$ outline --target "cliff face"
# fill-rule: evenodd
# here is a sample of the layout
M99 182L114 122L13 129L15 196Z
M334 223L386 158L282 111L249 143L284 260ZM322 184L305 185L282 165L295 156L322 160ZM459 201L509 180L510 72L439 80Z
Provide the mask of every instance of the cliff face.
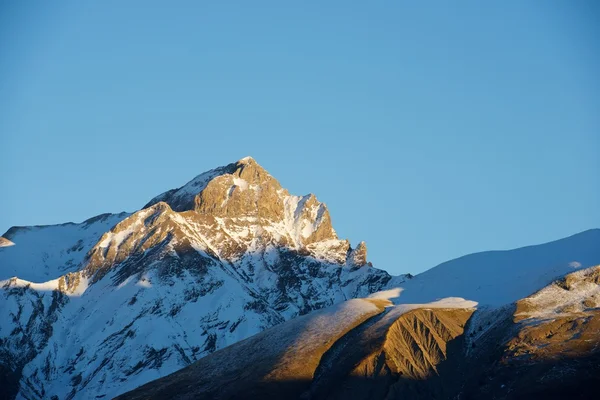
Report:
M332 399L441 398L451 395L456 386L452 381L462 349L462 337L466 324L474 310L473 308L440 308L405 310L401 306L389 310L387 314L357 330L347 338L348 342L337 345L322 363L322 367L315 372L315 378L308 393L312 399Z

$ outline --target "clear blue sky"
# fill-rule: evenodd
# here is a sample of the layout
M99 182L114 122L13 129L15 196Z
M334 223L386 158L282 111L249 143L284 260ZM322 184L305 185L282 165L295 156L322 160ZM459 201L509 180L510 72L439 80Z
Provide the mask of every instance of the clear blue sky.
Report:
M12 225L48 224L83 220L99 213L137 210L157 193L181 185L203 171L251 155L295 195L313 192L330 207L334 225L341 237L366 241L373 264L394 273L419 272L451 258L482 250L510 248L549 241L600 225L600 1L519 1L229 2L80 1L64 2L28 1L1 2L0 10L0 229L2 233Z

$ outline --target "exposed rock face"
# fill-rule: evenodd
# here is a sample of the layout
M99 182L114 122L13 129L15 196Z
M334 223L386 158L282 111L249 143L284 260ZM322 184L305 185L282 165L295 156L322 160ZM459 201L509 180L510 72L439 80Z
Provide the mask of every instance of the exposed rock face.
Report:
M474 344L478 344L471 352L471 370L469 382L462 388L465 398L480 399L496 398L501 399L533 398L554 399L574 398L583 399L596 398L600 377L600 313L596 305L597 297L600 292L600 267L593 267L570 274L532 295L517 302L512 312L505 313L505 317L484 320L479 326L489 326ZM473 333L481 328L474 326Z
M242 217L252 217L265 219L269 221L281 221L284 217L284 206L283 197L279 191L283 191L279 183L251 158L237 162L235 169L231 174L225 174L212 179L200 193L195 196L195 205L194 210L199 213L219 217L237 218Z
M367 264L367 249L365 241L361 241L357 247L357 248L350 251L348 257L348 264L357 267L361 267Z
M312 195L292 196L253 159L247 158L200 175L182 187L163 193L134 214L104 215L85 222L51 227L13 229L9 231L17 245L0 250L0 271L8 263L17 273L7 272L7 277L17 275L31 247L26 246L28 235L35 235L35 244L44 251L34 252L25 269L39 284L16 278L4 281L0 308L13 319L0 324L0 349L6 356L1 363L16 373L18 395L23 398L49 398L55 395L62 399L102 396L111 397L140 385L155 377L169 374L215 351L294 317L356 297L363 297L384 287L392 279L386 272L373 268L358 270L348 258L350 243L337 238L327 208ZM31 312L28 296L37 296L44 312ZM37 324L22 323L31 328L21 330L15 321L27 320L34 318ZM20 342L34 343L26 353L19 349ZM37 267L40 263L48 264L41 275ZM37 340L41 328L45 340ZM10 253L20 247L21 253Z
M149 207L159 202L163 201L169 204L173 210L180 212L194 209L196 195L201 192L212 179L221 175L234 173L237 162L205 172L199 175L182 187L177 189L173 189L159 195L154 198L147 204L143 208Z
M311 399L327 399L446 398L456 388L452 381L455 376L451 371L458 367L456 361L457 355L462 349L462 340L458 340L463 334L467 322L474 310L470 308L442 309L416 309L408 312L392 309L385 315L369 324L356 330L346 341L335 345L341 348L332 347L331 354L327 354L320 370L316 371L314 380L309 393Z
M517 302L515 317L515 322L536 318L542 318L546 317L566 314L581 313L592 311L596 308L600 307L600 267L594 267L569 274L533 295L523 299Z
M291 233L296 245L305 245L330 239L337 240L337 236L331 224L329 213L325 205L319 202L313 194L302 197L292 196L266 171L253 158L247 157L237 162L208 172L197 177L181 188L161 194L149 202L146 208L162 201L168 203L173 210L181 212L193 210L200 215L235 220L240 218L253 219L253 224L258 226L275 223L286 224L293 229Z
M14 245L15 244L11 241L3 237L0 237L0 247L6 247Z

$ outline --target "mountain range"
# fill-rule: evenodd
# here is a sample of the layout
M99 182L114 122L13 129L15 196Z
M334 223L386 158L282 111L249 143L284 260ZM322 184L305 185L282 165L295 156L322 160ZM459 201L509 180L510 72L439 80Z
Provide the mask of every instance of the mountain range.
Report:
M506 251L478 253L447 262L418 275L392 276L368 262L366 243L338 239L327 207L313 195L293 196L253 159L248 157L201 174L181 187L158 195L134 213L102 214L77 224L10 228L0 239L0 398L15 399L194 398L248 398L269 397L302 398L411 398L424 394L438 398L466 395L476 397L524 394L522 387L535 388L511 376L505 362L527 370L523 355L538 351L554 355L566 342L574 346L572 360L596 363L598 289L598 269L593 268L600 263L600 230L592 230L547 244ZM458 375L456 369L494 372L489 381L474 373ZM529 336L547 334L541 347L527 342ZM540 379L542 372L533 374L530 380ZM569 384L581 384L581 380L567 379Z

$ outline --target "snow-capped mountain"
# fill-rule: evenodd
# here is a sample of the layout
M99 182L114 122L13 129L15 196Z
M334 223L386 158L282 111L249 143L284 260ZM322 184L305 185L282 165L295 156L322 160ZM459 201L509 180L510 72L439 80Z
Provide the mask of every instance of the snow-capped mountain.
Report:
M506 371L479 361L481 357L498 360L494 345L503 341L517 348L531 346L519 336L512 342L515 332L528 332L531 317L542 333L555 329L539 317L568 306L578 314L560 315L568 321L595 321L594 307L598 307L598 273L580 272L600 262L600 230L592 230L550 243L508 251L477 253L447 262L413 278L409 274L393 277L369 264L364 241L354 248L336 236L327 207L313 195L293 196L250 157L201 174L182 187L158 195L135 213L103 214L78 224L10 228L0 239L0 377L0 399L102 399L115 397L154 380L123 398L170 398L175 395L223 398L275 395L309 398L377 398L392 393L409 398L420 393L440 397L457 393L457 376L442 371ZM577 290L567 295L552 286L531 299L520 300L572 271L579 271L562 284ZM457 361L452 361L458 344L465 345ZM485 397L476 387L466 392ZM515 329L512 318L525 320ZM580 330L588 341L589 328ZM355 376L369 376L366 384ZM285 382L271 386L260 382Z
M0 385L6 398L39 399L110 398L186 366L208 354L297 316L356 297L362 297L386 287L392 277L384 271L372 267L367 261L365 244L361 242L354 250L348 240L340 240L332 226L329 211L314 195L296 196L290 194L250 157L201 174L182 187L158 195L139 211L133 213L105 214L78 224L12 228L5 234L0 253L0 309L4 317L0 322ZM393 282L403 282L407 277L393 277Z

